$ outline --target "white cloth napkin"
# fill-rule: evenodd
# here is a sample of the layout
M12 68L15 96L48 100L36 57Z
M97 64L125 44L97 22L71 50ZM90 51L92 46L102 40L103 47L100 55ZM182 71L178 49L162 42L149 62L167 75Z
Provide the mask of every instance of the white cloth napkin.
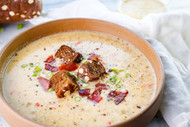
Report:
M190 48L190 13L177 12L173 13L153 14L147 16L141 20L137 20L129 17L125 15L114 12L109 11L105 6L96 0L78 0L61 8L57 8L49 12L43 17L31 21L31 23L36 24L48 21L53 19L74 18L88 18L99 19L115 23L130 29L148 41L156 51L161 58L164 66L166 77L165 87L163 100L160 109L163 116L169 126L174 127L190 127Z

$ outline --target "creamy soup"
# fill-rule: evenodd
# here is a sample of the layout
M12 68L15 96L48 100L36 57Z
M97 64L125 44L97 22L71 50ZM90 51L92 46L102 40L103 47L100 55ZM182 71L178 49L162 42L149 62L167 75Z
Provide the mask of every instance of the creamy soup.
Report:
M52 126L63 127L78 126L82 127L89 126L99 127L103 126L112 125L126 120L141 112L145 108L149 105L155 93L156 87L156 80L153 68L144 55L138 50L127 42L121 40L121 39L104 34L91 32L83 32L77 31L75 32L70 32L60 33L41 38L27 45L13 55L7 67L3 82L3 93L6 100L14 109L24 116L41 123ZM95 91L95 84L99 83L106 84L107 88L102 90L100 95L101 99L95 103L87 97L79 95L79 90L76 90L72 93L62 98L57 98L55 91L50 88L48 90L44 90L43 86L39 82L38 77L42 77L48 80L56 73L45 69L45 65L44 61L50 56L54 55L61 45L66 45L72 48L73 50L82 54L84 59L79 63L77 63L78 66L90 60L87 59L93 55L97 56L107 72L105 76L91 82L85 81L77 77L78 69L69 72L77 78L77 84L79 85L79 89L89 89L91 94ZM118 103L113 98L109 99L110 91L116 91L119 93L125 93L125 94ZM57 67L61 66L62 61L56 57L53 66Z

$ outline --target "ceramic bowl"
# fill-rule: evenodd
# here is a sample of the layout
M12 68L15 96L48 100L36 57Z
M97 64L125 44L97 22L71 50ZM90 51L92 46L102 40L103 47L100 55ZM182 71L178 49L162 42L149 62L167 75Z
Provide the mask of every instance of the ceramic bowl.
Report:
M115 24L103 21L91 19L65 19L61 20L58 20L45 23L31 28L25 31L17 36L4 47L0 52L0 112L7 122L13 127L34 127L47 126L42 124L41 124L24 117L18 113L12 108L9 105L5 100L2 93L2 82L3 76L7 62L13 52L17 49L21 47L25 44L33 41L42 37L56 33L63 32L80 30L78 31L91 31L109 34L117 37L126 41L130 43L142 52L147 58L150 62L155 72L157 81L157 87L155 96L152 100L149 106L147 107L141 112L135 115L127 120L111 126L113 126L142 127L147 125L153 118L157 112L159 108L161 102L164 85L164 75L162 63L159 57L153 49L147 42L137 35L129 30Z

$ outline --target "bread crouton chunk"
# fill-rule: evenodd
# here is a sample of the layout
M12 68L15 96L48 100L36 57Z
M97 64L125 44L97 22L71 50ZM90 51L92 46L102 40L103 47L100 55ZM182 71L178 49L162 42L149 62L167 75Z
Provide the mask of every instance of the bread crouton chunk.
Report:
M87 81L92 81L98 79L104 74L106 73L106 71L104 67L98 59L97 57L93 58L92 60L81 65L78 70L78 76L84 80Z
M77 53L69 47L65 45L62 45L57 51L55 54L55 57L62 59L62 60L64 64L69 64L67 63L73 62L77 63L82 62L80 61L84 58L83 57L80 53Z
M78 90L78 85L77 85L72 77L73 76L70 76L68 71L63 70L56 73L56 74L52 76L50 80L50 84L52 88L56 93L57 97L60 98L64 97L68 94L70 93L70 94L74 92L76 90Z

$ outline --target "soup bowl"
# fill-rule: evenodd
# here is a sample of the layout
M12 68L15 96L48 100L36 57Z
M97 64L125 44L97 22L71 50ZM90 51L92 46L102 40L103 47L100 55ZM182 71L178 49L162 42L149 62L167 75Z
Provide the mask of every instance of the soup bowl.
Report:
M161 102L164 85L164 73L162 63L159 57L153 49L148 43L148 42L143 39L131 31L115 24L103 21L91 19L64 19L62 20L58 20L45 23L31 28L23 32L17 36L4 47L0 52L0 112L5 119L11 126L18 127L25 126L30 127L43 126L47 126L47 125L39 123L25 117L18 113L5 101L2 90L2 82L3 78L6 68L7 63L13 53L28 43L40 38L46 36L53 34L62 32L75 31L89 31L103 33L107 34L112 35L130 43L144 54L152 66L155 73L157 86L155 95L148 106L139 113L135 114L134 116L124 121L110 126L122 126L133 127L146 126L153 118L157 112L159 108Z

